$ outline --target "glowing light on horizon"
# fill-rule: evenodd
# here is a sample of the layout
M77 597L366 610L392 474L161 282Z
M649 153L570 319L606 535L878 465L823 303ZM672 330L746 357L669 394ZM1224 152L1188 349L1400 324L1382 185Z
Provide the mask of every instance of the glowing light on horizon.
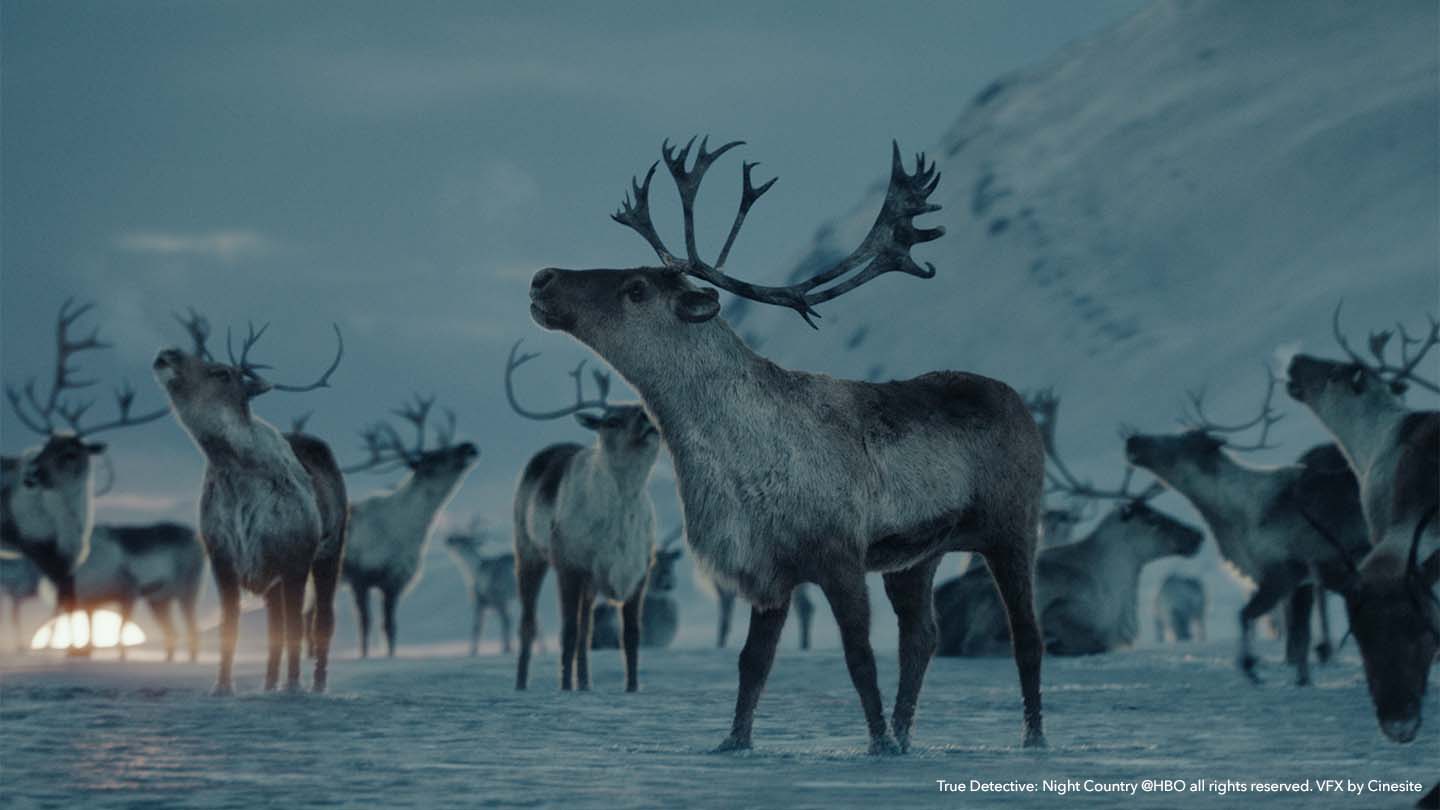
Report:
M121 615L113 611L101 610L94 612L93 627L86 612L80 611L54 617L42 625L35 633L30 644L32 650L54 649L59 650L85 646L89 643L96 648L128 647L143 644L146 639L144 632L132 622L122 623Z

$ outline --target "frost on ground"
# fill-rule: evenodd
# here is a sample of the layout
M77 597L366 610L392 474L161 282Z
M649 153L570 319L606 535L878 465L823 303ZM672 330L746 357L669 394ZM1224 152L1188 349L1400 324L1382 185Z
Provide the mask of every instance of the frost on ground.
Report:
M618 655L595 653L595 692L559 693L554 653L540 654L530 692L513 692L513 657L494 655L335 662L329 696L262 695L260 659L241 662L236 699L209 698L215 665L66 660L50 656L8 657L0 668L0 793L5 807L348 807L525 806L617 807L1051 806L1408 807L1416 797L1204 796L1086 794L982 797L939 793L936 781L1211 779L1294 781L1331 778L1433 781L1440 772L1440 714L1432 691L1421 738L1409 747L1390 744L1376 730L1358 660L1351 650L1320 672L1313 689L1288 686L1279 643L1269 642L1266 686L1250 688L1234 670L1229 643L1147 649L1082 659L1047 659L1045 692L1049 750L1021 751L1019 694L1012 660L936 659L923 692L916 751L901 758L869 758L860 710L838 649L782 652L761 705L753 753L710 755L727 731L735 688L735 650L661 650L642 654L642 693L624 695ZM881 654L883 690L894 692L895 657Z

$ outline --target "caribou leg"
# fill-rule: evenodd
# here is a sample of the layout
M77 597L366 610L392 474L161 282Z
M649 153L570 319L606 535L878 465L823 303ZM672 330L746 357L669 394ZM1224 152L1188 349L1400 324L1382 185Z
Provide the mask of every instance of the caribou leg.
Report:
M156 621L161 627L164 638L165 654L165 661L168 663L173 661L177 644L176 633L172 618L171 603L169 598L152 598L147 600L151 611Z
M1286 631L1287 662L1296 667L1296 686L1310 686L1311 682L1308 657L1311 634L1311 617L1314 595L1314 585L1306 584L1294 589L1287 602Z
M315 596L314 614L310 630L313 647L314 665L312 690L318 693L326 691L328 683L328 658L335 628L334 599L342 564L342 554L329 558L316 559L311 566Z
M549 565L544 560L527 560L517 553L516 558L516 572L517 588L521 610L517 663L516 690L523 690L527 688L529 667L533 645L537 631L537 604L539 592Z
M297 692L301 690L301 673L304 636L304 607L306 588L310 573L308 565L286 576L282 581L285 624L285 643L287 656L286 679L286 691Z
M1316 584L1315 589L1315 607L1320 619L1321 633L1321 641L1315 648L1317 660L1322 665L1329 662L1333 654L1332 638L1328 606L1327 592L1323 586Z
M857 566L857 572L848 574L842 573L821 584L839 628L847 666L854 687L859 695L870 735L870 754L899 753L899 748L886 729L882 698L878 686L875 659L869 640L870 616L868 596L863 569Z
M907 570L884 575L885 591L897 616L899 631L900 676L893 710L892 725L895 739L902 753L909 750L911 729L925 673L937 647L938 631L934 607L933 581L940 559L938 555Z
M717 639L717 647L722 648L726 646L731 627L732 616L735 599L735 593L716 586L719 603L719 617Z
M278 687L279 673L284 643L285 622L284 605L284 584L278 581L265 594L267 616L268 646L268 654L264 687L265 691L273 691Z
M508 606L503 600L493 607L498 615L500 621L502 650L505 655L511 653L511 641L512 637L511 620L508 610Z
M483 625L485 608L483 601L478 596L472 596L472 624L469 654L472 658L477 656Z
M593 605L581 605L584 589L584 577L578 572L569 568L557 567L557 573L562 622L561 637L561 689L567 691L573 688L573 677L577 654L577 646L579 623L579 613L582 608L588 611L593 609Z
M1032 558L1033 538L1021 536L1008 541L1002 541L1001 550L986 554L985 559L1007 610L1014 655L1019 673L1024 709L1025 733L1023 743L1024 747L1045 747L1040 685L1043 642L1034 607L1033 582L1034 568Z
M238 577L231 562L224 557L211 552L211 565L221 606L220 643L220 663L217 681L212 693L217 696L225 696L234 694L232 674L234 656L238 635L240 593Z
M800 632L800 650L810 650L811 633L814 611L814 605L803 585L796 588L793 600Z
M383 623L387 646L387 657L393 658L396 652L397 636L396 611L398 607L399 591L398 587L381 587L382 597Z
M350 582L352 595L355 601L360 647L360 658L367 658L370 634L369 586L353 578Z
M766 610L752 608L746 641L739 657L739 685L731 733L715 751L720 752L750 749L754 713L773 663L778 644L789 610L790 603L788 597L781 604Z
M624 654L626 685L626 692L638 692L638 653L642 629L644 596L646 587L643 581L634 593L621 605L621 642Z
M1270 568L1262 573L1258 589L1239 612L1240 634L1240 646L1237 664L1246 677L1254 683L1259 684L1261 680L1256 671L1258 660L1253 653L1252 645L1253 627L1255 621L1273 609L1277 604L1294 590L1306 574L1301 566L1284 564Z
M594 608L596 595L589 576L582 575L577 616L577 634L575 650L575 689L583 691L590 689L590 678L588 664L588 655L591 644Z

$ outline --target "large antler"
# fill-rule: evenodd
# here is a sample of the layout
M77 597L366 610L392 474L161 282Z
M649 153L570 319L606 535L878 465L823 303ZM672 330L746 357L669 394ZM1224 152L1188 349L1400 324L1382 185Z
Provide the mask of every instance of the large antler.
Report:
M755 285L720 272L750 208L779 178L773 178L756 188L750 175L757 163L742 162L742 196L733 224L713 266L700 258L694 232L694 202L704 175L716 159L743 141L729 142L713 152L707 151L708 138L702 139L692 168L685 168L694 137L677 153L666 141L662 146L662 159L675 181L681 198L687 259L681 260L668 250L655 229L649 210L649 188L658 162L650 167L642 183L632 178L632 188L612 219L635 230L646 240L666 267L674 268L747 299L794 309L814 328L815 305L834 299L885 273L897 271L923 278L934 277L935 267L928 263L922 269L909 254L912 247L941 237L945 228L916 229L912 218L942 208L927 201L940 179L933 162L927 167L923 153L917 155L914 173L906 174L897 143L892 142L892 169L885 200L874 224L855 251L835 265L802 282L786 286ZM841 282L841 276L861 268L860 272Z
M519 403L514 393L513 376L514 371L524 364L540 356L538 352L517 355L523 339L513 345L508 357L505 374L505 388L508 401L513 410L520 415L533 420L551 420L560 418L588 409L606 409L610 383L609 375L598 370L592 372L594 381L599 391L599 398L591 400L585 400L583 390L583 372L585 365L584 359L569 375L574 379L576 397L576 401L573 405L550 411L533 411L526 408Z
M114 393L119 417L112 421L87 427L81 424L82 417L94 404L93 400L81 403L70 402L65 397L66 392L79 391L95 385L97 381L92 379L75 379L71 360L81 352L109 348L111 344L101 341L97 326L86 339L72 339L69 331L77 320L93 309L94 303L76 304L72 297L63 303L59 311L56 334L56 365L49 393L43 400L37 391L34 377L27 381L22 392L11 386L6 386L6 395L16 415L27 428L43 435L51 435L56 428L55 417L62 419L78 437L122 427L141 424L161 418L169 412L165 408L139 415L131 415L135 393L126 381Z
M1271 406L1278 378L1266 367L1267 385L1260 412L1256 417L1243 423L1227 424L1218 423L1208 417L1204 411L1205 392L1203 388L1186 392L1191 405L1182 420L1190 429L1213 434L1232 434L1241 432L1260 426L1259 438L1251 445L1237 445L1227 441L1226 446L1235 451L1251 451L1275 447L1266 443L1270 429L1282 419L1283 415L1275 413Z
M1049 485L1048 491L1060 493L1072 498L1091 500L1122 500L1134 502L1148 501L1163 492L1164 488L1158 481L1139 492L1130 491L1134 468L1128 465L1119 488L1110 490L1097 488L1088 481L1083 481L1073 474L1058 453L1055 438L1055 429L1058 412L1059 399L1051 389L1044 389L1031 396L1027 403L1039 426L1042 440L1049 463L1046 469L1046 478Z
M252 388L251 398L270 390L299 393L329 387L329 380L340 364L344 350L343 336L337 324L331 323L337 338L337 352L331 364L314 383L303 385L274 384L264 379L259 370L271 368L267 365L252 363L248 357L250 351L258 342L270 325L262 325L257 332L252 322L247 324L247 335L242 342L241 353L238 360L234 354L231 332L227 329L226 346L230 364L247 377L261 385ZM199 333L191 328L192 338L196 341L197 351L204 351L204 342ZM204 334L209 335L207 326Z
M183 326L192 339L194 354L202 359L209 360L213 359L208 349L208 341L211 331L209 321L192 307L188 307L186 316L182 316L178 313L172 313L173 317Z
M1429 332L1422 338L1412 338L1406 330L1403 324L1397 323L1395 332L1388 330L1370 333L1367 340L1369 350L1376 360L1376 364L1369 363L1350 347L1341 329L1340 320L1342 302L1335 307L1332 319L1332 328L1336 341L1353 362L1392 384L1404 381L1417 385L1432 392L1440 393L1440 386L1414 373L1422 360L1431 349L1440 344L1440 323L1435 316L1427 314ZM1398 332L1400 339L1400 362L1398 366L1390 364L1386 356L1390 340ZM1412 356L1411 347L1419 346Z

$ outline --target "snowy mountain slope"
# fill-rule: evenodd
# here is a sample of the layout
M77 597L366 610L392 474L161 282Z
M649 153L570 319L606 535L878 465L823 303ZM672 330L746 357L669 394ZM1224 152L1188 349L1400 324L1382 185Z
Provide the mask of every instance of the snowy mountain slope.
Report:
M978 94L930 152L944 175L933 199L945 209L918 222L947 227L947 235L914 251L939 269L931 281L892 275L822 307L822 330L814 334L791 312L739 302L728 307L733 322L782 365L855 377L902 378L936 368L961 368L998 377L1021 389L1053 385L1062 397L1059 441L1073 468L1106 482L1122 473L1118 422L1153 431L1173 430L1185 389L1206 385L1216 414L1247 414L1259 404L1263 365L1282 347L1336 354L1329 332L1330 312L1342 296L1352 337L1437 308L1437 105L1436 6L1432 3L1361 3L1172 1L1157 3L1130 20L1030 70L1003 77ZM791 276L798 279L857 245L879 209L882 183L847 215L823 227ZM1325 437L1312 417L1279 394L1288 417L1273 434L1282 446L1255 461L1285 464ZM1224 592L1221 632L1231 632L1236 586L1219 576L1212 583ZM1215 569L1212 550L1188 568ZM736 274L768 281L762 269L734 268ZM1168 494L1160 503L1188 513L1177 497Z

